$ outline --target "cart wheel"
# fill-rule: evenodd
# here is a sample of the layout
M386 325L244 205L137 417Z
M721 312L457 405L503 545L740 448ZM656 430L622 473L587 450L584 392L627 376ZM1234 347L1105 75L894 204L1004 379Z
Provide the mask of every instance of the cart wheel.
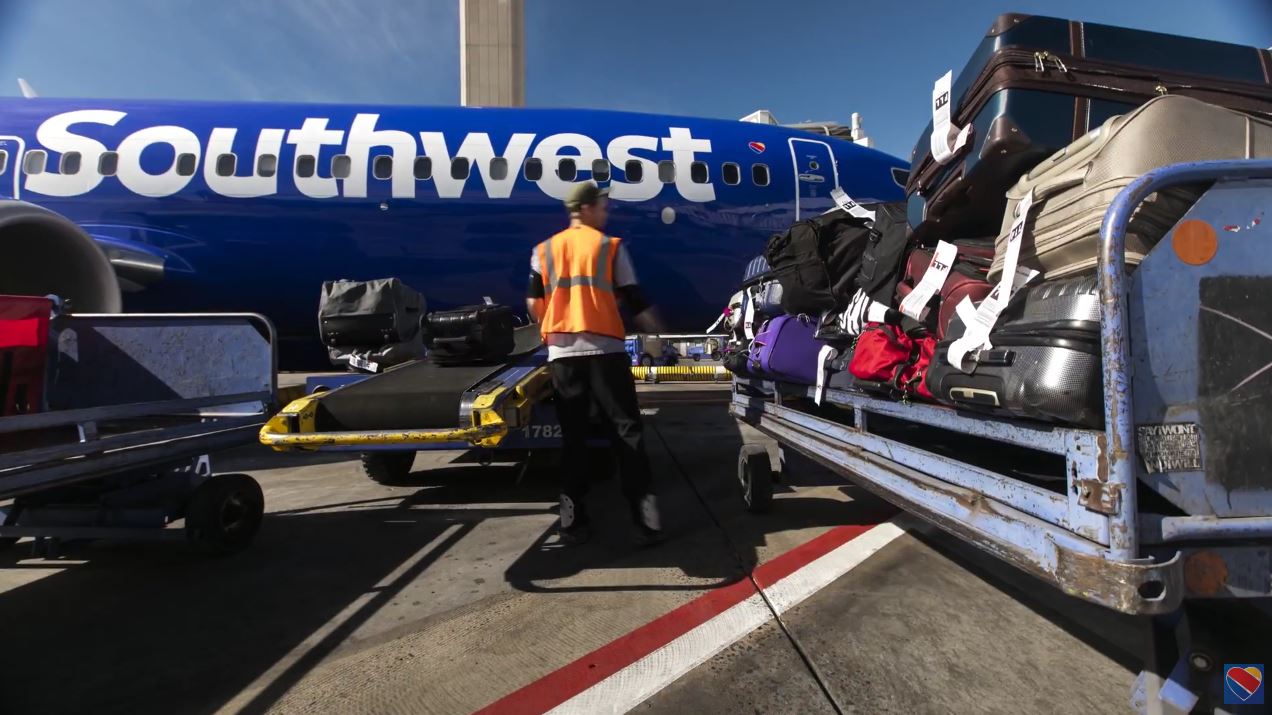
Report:
M0 509L0 525L10 526L17 523L18 515L20 508L20 504L15 504L6 509ZM0 551L6 550L16 544L19 539L15 537L0 538Z
M260 485L250 476L243 474L224 474L206 478L194 490L186 509L186 537L198 548L208 553L225 554L241 550L250 544L261 523L264 510L264 499Z
M744 445L740 451L738 465L738 477L747 510L753 513L764 513L770 509L773 495L773 473L767 450L763 445Z
M372 480L382 485L391 486L402 484L409 475L415 458L415 452L365 452L360 455L365 474Z

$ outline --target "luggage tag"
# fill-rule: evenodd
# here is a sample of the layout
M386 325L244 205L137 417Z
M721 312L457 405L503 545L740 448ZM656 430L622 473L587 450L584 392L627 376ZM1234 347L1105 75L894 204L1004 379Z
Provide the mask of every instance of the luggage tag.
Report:
M935 82L932 95L933 119L933 129L930 139L930 147L933 158L940 165L947 164L960 149L966 144L970 137L972 124L958 129L952 123L950 114L952 70L946 73Z
M349 355L348 361L352 366L371 372L378 372L379 368L378 363L369 360L361 357L356 354Z
M835 202L838 207L856 218L868 221L873 224L876 216L874 212L866 209L861 206L850 197L846 193L842 188L837 187L831 191L830 196Z
M817 381L815 389L814 400L816 405L820 406L824 397L827 386L827 379L829 363L837 357L838 351L827 344L820 349L818 357L818 366Z
M899 308L901 313L917 321L933 296L937 294L945 283L957 254L957 246L945 241L940 241L923 277L911 292L901 302Z
M755 311L754 302L754 298L749 289L748 292L743 316L743 331L744 335L747 340L753 340L755 336L754 331Z
M1018 275L1018 260L1025 222L1034 199L1032 188L1017 207L1017 215L1012 224L1006 247L1003 272L999 282L975 311L970 321L965 319L965 334L950 345L947 355L950 364L966 374L973 370L964 367L964 360L970 351L993 347L988 337L1001 311L1019 288L1037 275L1037 271L1027 269L1022 281ZM968 311L960 312L960 318Z

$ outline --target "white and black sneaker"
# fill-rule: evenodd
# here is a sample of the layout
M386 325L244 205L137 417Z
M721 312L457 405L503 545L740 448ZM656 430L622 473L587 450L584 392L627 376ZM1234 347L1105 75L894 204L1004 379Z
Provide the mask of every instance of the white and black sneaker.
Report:
M560 496L560 524L558 528L558 536L561 543L569 545L575 545L584 543L590 538L590 531L588 527L587 519L571 498L565 495Z
M641 546L650 546L661 542L666 538L662 532L661 519L656 497L652 494L648 494L642 500L639 506L636 543Z

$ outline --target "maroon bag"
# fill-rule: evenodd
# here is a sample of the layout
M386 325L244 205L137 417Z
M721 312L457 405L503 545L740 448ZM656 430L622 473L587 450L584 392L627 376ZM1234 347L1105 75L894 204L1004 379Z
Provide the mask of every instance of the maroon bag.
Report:
M943 339L947 328L956 313L956 307L965 297L977 304L990 293L992 287L987 280L988 272L994 256L994 243L992 239L982 240L970 239L951 242L957 247L957 257L939 293L930 300L919 320L938 340ZM910 294L925 274L935 255L931 249L919 248L912 251L907 257L905 273L897 288L897 305Z

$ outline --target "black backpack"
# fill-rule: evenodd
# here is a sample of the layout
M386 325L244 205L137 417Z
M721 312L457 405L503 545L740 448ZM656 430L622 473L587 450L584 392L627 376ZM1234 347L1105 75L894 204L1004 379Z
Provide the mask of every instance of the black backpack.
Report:
M840 208L817 217L797 222L785 232L771 237L766 246L764 255L771 267L771 273L783 285L782 307L787 313L816 315L824 311L847 308L857 290L857 278L865 250L881 236L868 220L857 218Z

